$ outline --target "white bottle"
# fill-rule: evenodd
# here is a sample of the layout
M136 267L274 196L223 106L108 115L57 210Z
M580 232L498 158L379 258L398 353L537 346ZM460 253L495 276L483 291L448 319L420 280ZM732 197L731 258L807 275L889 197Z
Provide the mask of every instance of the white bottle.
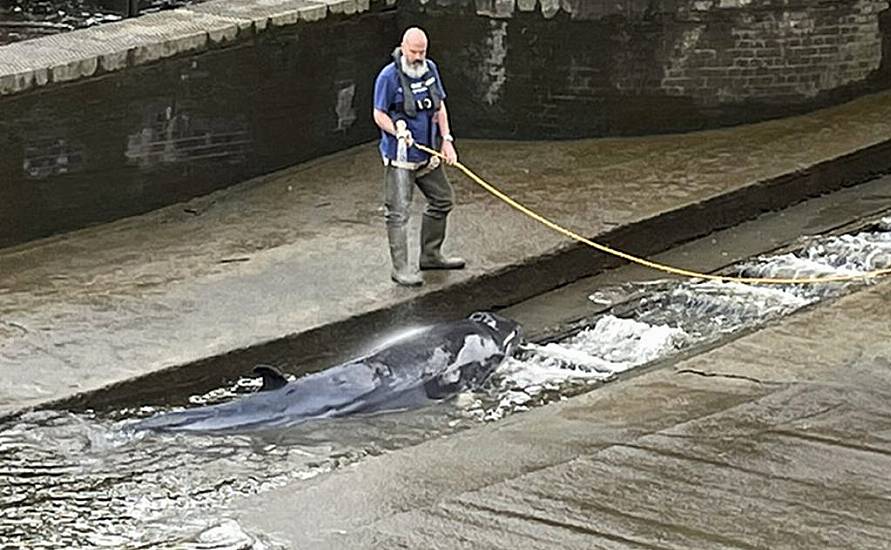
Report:
M397 131L397 136L401 135L403 136L398 138L397 151L397 161L403 163L407 162L407 148L408 150L407 140L404 134L407 127L405 120L397 120L395 124Z

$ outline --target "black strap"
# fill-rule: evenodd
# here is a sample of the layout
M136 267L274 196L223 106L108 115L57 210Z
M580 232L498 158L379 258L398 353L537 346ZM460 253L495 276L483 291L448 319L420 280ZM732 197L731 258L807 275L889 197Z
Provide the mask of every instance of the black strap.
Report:
M392 54L393 60L403 91L404 97L402 109L407 116L413 118L417 116L417 108L410 80L402 69L401 58L402 56L400 48L397 47ZM434 112L438 112L440 108L442 100L437 86L438 82L434 82L434 86L428 86L428 91L433 101ZM424 75L424 79L427 80L433 71L429 71Z

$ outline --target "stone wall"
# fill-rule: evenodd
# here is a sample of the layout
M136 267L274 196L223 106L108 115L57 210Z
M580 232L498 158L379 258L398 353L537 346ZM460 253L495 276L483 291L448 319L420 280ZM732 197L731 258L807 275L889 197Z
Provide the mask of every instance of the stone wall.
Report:
M432 36L432 54L441 60L453 100L450 105L465 134L495 137L544 138L631 134L685 130L786 115L837 102L888 84L888 64L882 50L888 50L888 2L881 0L628 0L621 2L602 0L509 0L436 0L414 2L401 16L404 22L420 21Z
M375 139L377 134L370 117L372 83L378 69L386 62L398 34L395 11L372 7L362 14L330 14L323 20L268 27L261 32L249 29L238 37L162 59L137 64L132 49L123 59L130 65L115 71L103 70L101 57L93 75L68 81L34 80L28 89L0 99L0 247L47 235L143 212L212 191L262 174Z
M891 84L891 11L884 0L398 0L213 0L185 8L142 16L117 23L0 47L0 247L145 211L200 195L280 168L375 139L378 133L369 116L373 79L406 26L420 24L431 37L430 55L441 63L456 135L463 137L547 139L681 131L787 115L834 103Z
M879 15L879 29L882 35L882 61L880 69L876 79L887 87L891 85L891 8L882 11Z

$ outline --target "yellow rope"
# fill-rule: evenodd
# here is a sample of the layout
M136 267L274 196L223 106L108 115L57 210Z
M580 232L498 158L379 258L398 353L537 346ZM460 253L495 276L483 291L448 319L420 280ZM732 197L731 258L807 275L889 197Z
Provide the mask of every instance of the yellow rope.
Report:
M546 226L576 241L583 243L600 251L652 269L687 277L726 282L732 282L748 284L810 284L861 280L891 274L891 268L880 269L854 274L796 278L769 278L724 276L708 274L670 266L647 260L590 240L550 220L519 203L478 176L458 161L452 165L460 170L472 180L494 196L520 212ZM441 153L418 143L413 143L416 148L445 160Z

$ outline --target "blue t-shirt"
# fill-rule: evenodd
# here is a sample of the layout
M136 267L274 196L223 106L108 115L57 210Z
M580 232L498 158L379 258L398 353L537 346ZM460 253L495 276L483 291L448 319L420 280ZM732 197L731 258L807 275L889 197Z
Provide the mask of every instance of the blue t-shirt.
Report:
M394 63L390 63L381 70L375 82L374 99L374 108L387 113L394 122L399 119L405 120L414 140L431 148L435 147L435 138L437 130L436 113L433 106L433 100L428 88L437 86L440 98L444 100L446 96L436 64L428 59L429 70L425 77L418 79L407 76L408 80L413 89L417 112L416 117L409 117L404 111L403 104L404 96L399 74ZM394 136L381 130L380 152L386 158L395 161L398 141ZM412 146L408 152L408 162L427 162L429 155Z

